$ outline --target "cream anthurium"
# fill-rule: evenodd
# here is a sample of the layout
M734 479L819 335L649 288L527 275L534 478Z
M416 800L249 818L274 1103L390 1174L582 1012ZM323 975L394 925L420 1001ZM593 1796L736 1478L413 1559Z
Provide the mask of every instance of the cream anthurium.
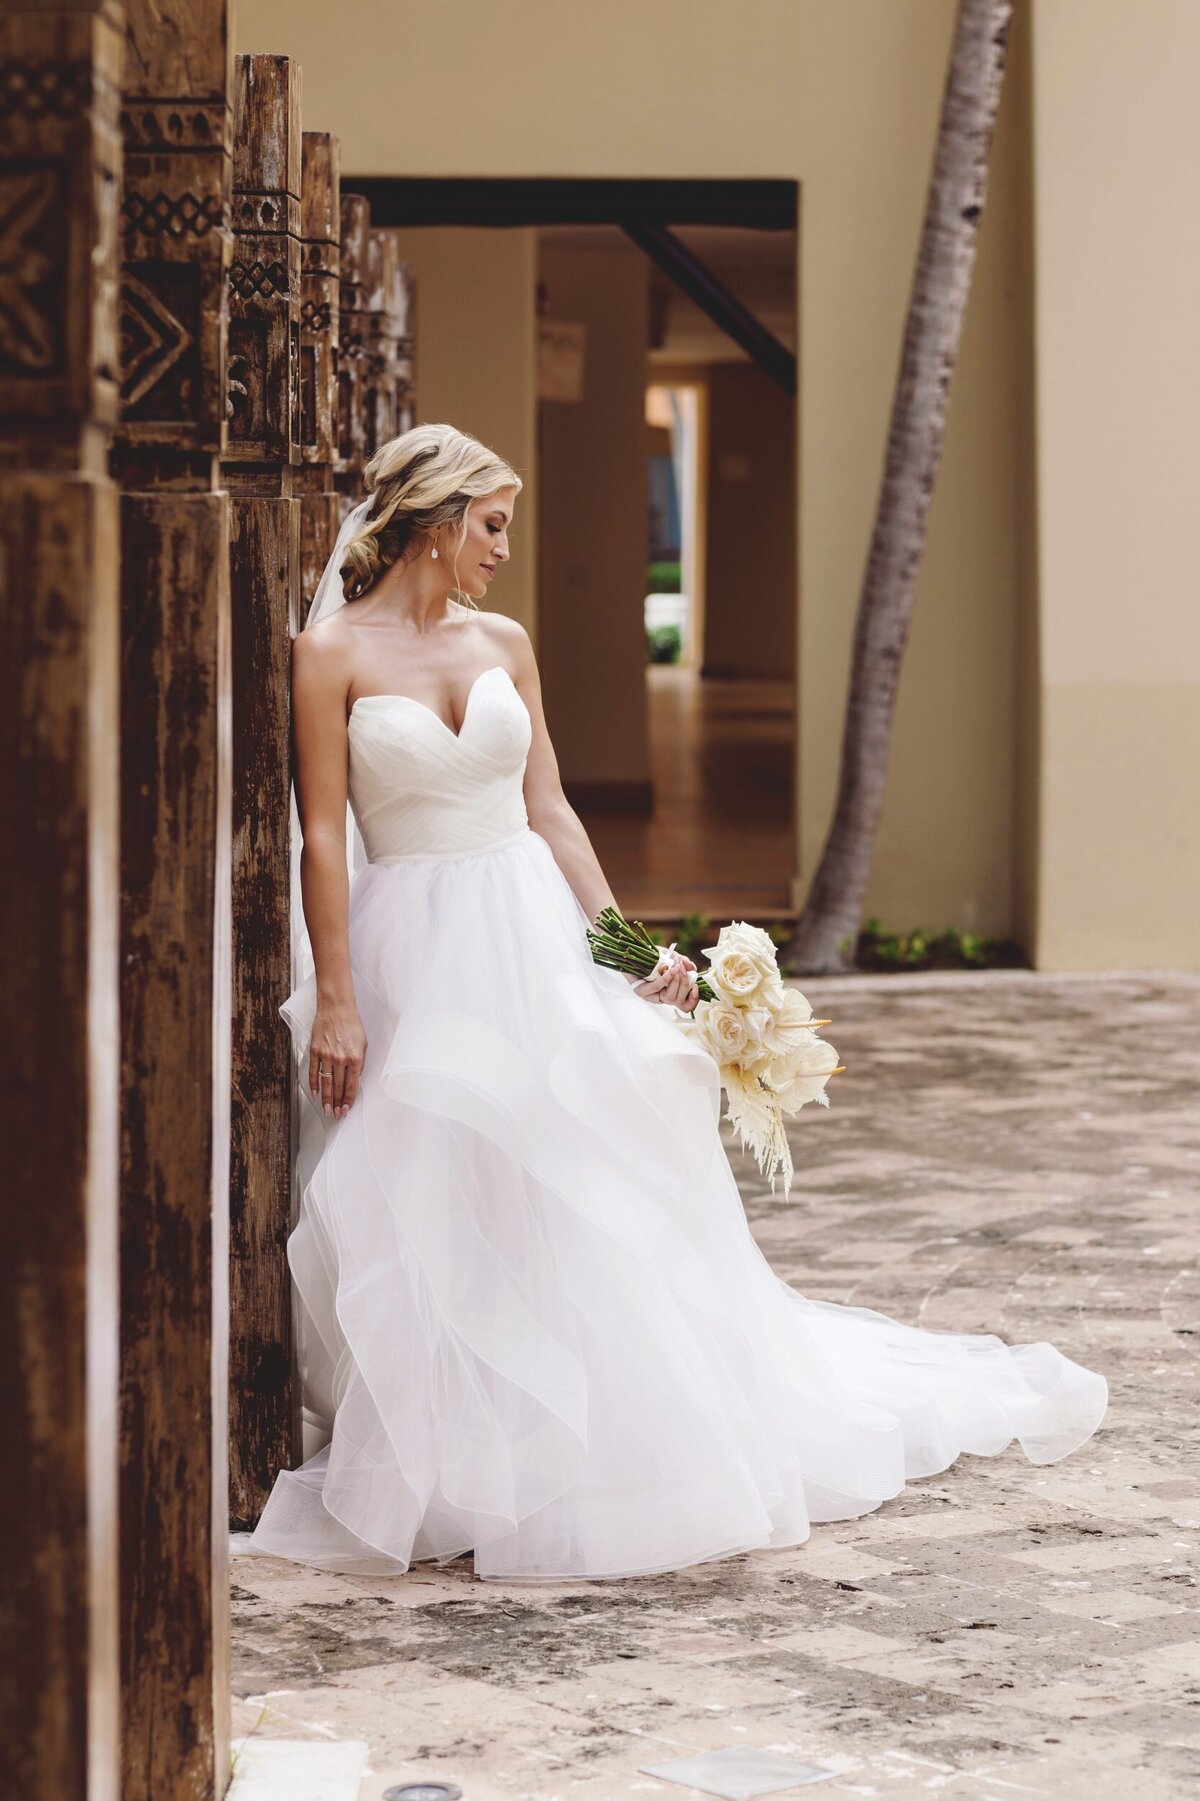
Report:
M767 1013L762 1030L762 1043L773 1056L784 1053L794 1046L812 1042L815 1038L815 1030L810 1023L813 1017L811 1005L799 990L784 988L779 1004Z

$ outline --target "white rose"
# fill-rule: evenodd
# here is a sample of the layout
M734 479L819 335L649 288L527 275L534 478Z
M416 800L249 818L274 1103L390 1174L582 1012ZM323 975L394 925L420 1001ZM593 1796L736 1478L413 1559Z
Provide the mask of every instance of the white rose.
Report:
M688 1037L696 1041L705 1052L719 1062L720 1058L719 1049L712 1037L709 1025L709 1015L720 1002L701 999L691 1013L686 1015L679 1022L679 1029Z
M743 921L735 921L727 925L719 932L717 949L743 952L767 976L779 974L775 944L766 931Z
M721 1000L705 1003L706 1009L705 1027L708 1040L718 1064L723 1065L740 1061L748 1043L747 1018L743 1011Z
M711 965L705 975L714 989L723 999L736 1006L762 1001L773 1007L779 1003L784 991L772 941L767 933L744 922L735 922L721 929L716 946L703 951Z

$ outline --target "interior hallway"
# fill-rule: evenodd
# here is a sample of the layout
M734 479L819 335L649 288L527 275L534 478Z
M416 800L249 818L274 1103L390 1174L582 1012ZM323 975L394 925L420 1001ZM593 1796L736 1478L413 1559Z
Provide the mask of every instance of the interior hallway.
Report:
M786 679L701 679L694 668L652 664L646 671L651 775L655 792L652 817L579 810L624 914L646 920L675 920L688 911L706 913L718 925L738 916L763 924L791 915L794 688Z

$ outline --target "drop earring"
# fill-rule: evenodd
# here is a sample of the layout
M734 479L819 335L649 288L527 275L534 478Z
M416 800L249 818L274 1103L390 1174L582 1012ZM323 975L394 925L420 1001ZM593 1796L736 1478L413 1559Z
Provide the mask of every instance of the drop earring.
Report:
M432 545L430 553L432 560L438 560L439 554L436 545Z

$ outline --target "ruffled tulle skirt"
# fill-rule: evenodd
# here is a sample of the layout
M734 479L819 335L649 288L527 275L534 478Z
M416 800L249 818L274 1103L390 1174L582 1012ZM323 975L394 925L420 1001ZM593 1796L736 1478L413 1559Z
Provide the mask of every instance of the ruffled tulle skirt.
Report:
M754 1242L718 1131L721 1097L715 1064L680 1032L674 1013L639 999L621 976L591 963L584 914L543 839L531 831L501 848L453 859L367 865L351 887L350 943L355 989L369 1044L360 1094L344 1120L326 1119L306 1094L307 1050L316 1001L311 978L284 1003L302 1089L299 1222L290 1240L306 1407L328 1442L296 1471L281 1473L248 1548L343 1572L403 1572L413 1561L472 1552L480 1577L537 1580L626 1576L672 1569L749 1549L802 1543L812 1523L860 1516L965 1452L997 1454L1015 1438L1038 1464L1066 1456L1094 1432L1106 1408L1106 1381L1042 1342L1009 1348L996 1337L924 1332L869 1310L808 1299L775 1275Z

